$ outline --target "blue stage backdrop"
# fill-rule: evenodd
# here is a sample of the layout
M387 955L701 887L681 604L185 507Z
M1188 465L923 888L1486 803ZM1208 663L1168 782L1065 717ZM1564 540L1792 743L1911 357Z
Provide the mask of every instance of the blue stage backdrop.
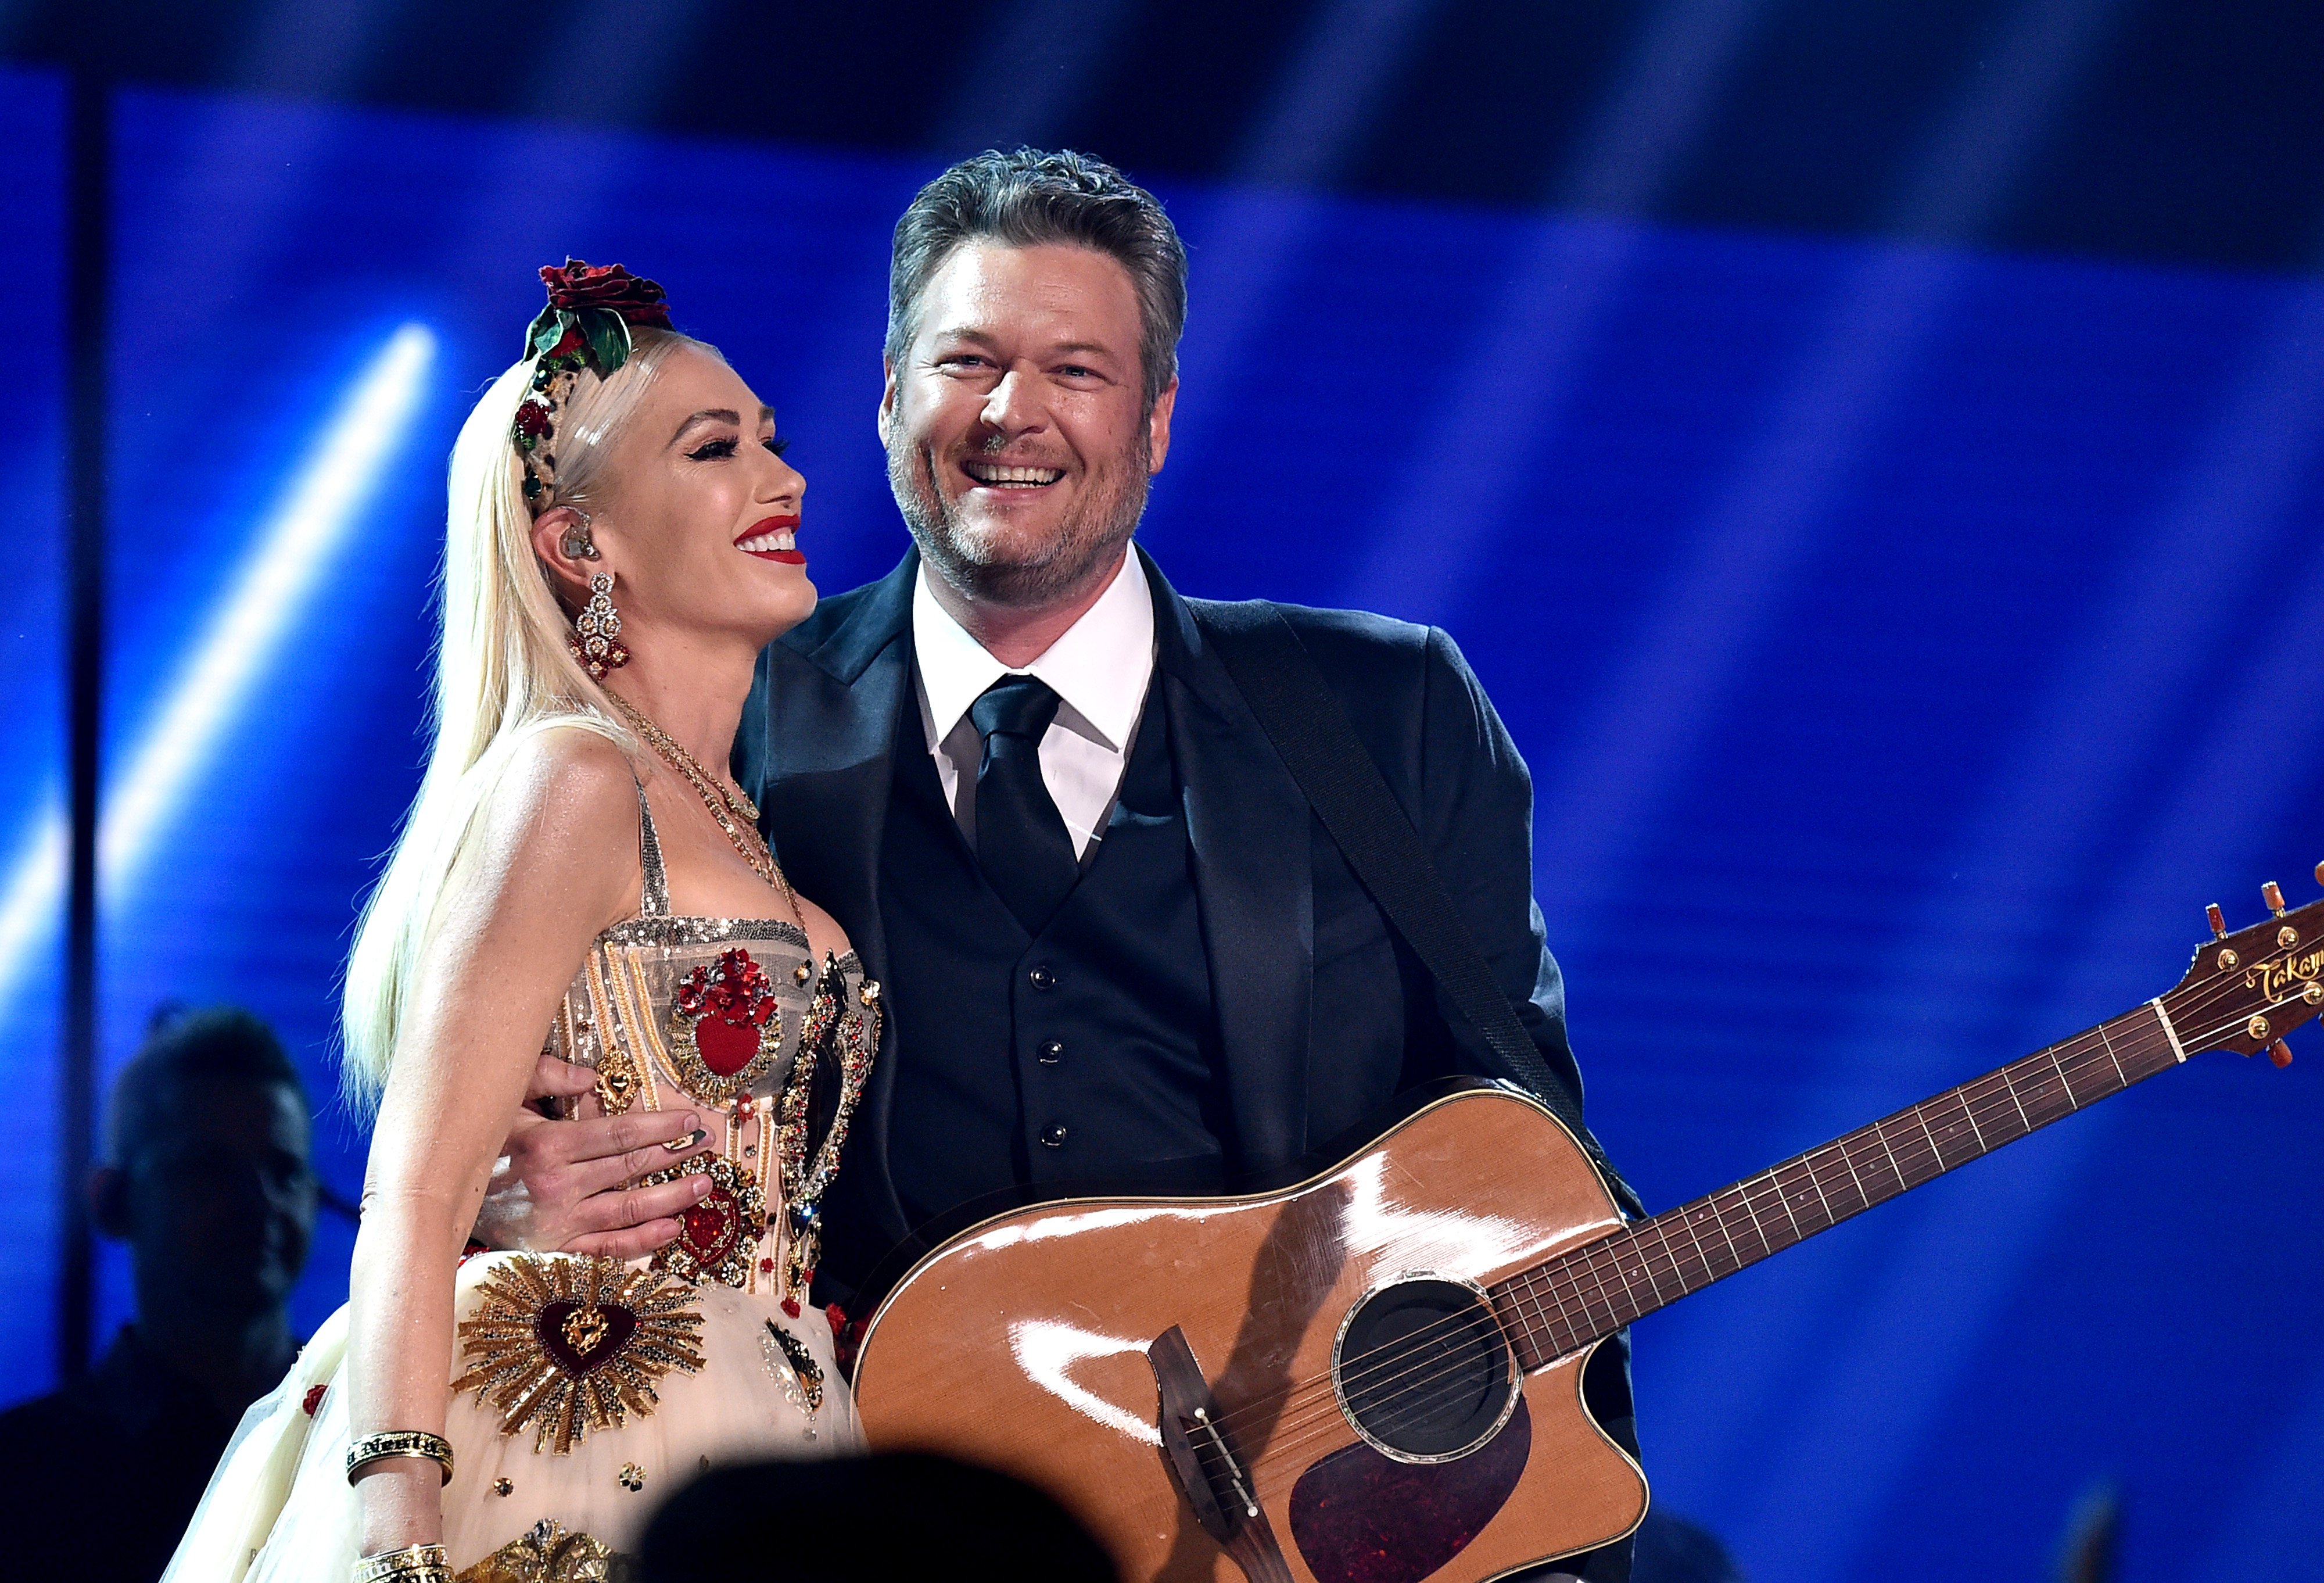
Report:
M63 442L64 93L56 79L0 69L0 256L8 259L12 319L7 374L0 379L0 521L8 524L6 608L0 612L0 658L9 705L0 711L0 1149L11 1163L0 1178L0 1358L7 1358L12 1396L45 1381L55 1349L55 1271L61 1245L58 1189L59 926L68 854L65 820L63 570L66 554Z
M2324 287L2319 283L1240 190L1168 189L1194 262L1176 444L1143 536L1184 591L1364 606L1446 626L1489 684L1537 777L1537 873L1600 1131L1654 1208L1665 1208L2159 993L2178 977L2210 899L2248 921L2268 876L2308 895L2324 835L2324 736L2308 714L2324 659ZM719 343L776 408L810 484L804 544L826 590L877 576L904 548L872 430L889 227L934 163L141 92L120 101L104 965L107 1060L124 1060L157 1001L243 1000L276 1020L328 1099L336 983L361 895L416 783L445 453L469 400L517 352L544 261L621 261L669 284L683 326ZM1644 1322L1636 1334L1642 1431L1657 1497L1719 1530L1757 1578L2039 1577L2080 1491L2110 1477L2127 1503L2124 1582L2319 1576L2324 1456L2324 1073L2207 1059ZM16 376L0 386L0 480L14 533L1 901L40 900L41 822L57 795L58 350L54 332L60 94L32 77L0 94L0 242L14 261ZM34 926L5 935L9 1181L0 1203L0 1331L14 1393L49 1383L54 925L30 902ZM331 1228L299 1298L304 1325L342 1300L349 1235ZM324 1171L350 1197L361 1180L361 1128L335 1109L323 1123ZM107 1270L106 1323L126 1302L118 1264Z

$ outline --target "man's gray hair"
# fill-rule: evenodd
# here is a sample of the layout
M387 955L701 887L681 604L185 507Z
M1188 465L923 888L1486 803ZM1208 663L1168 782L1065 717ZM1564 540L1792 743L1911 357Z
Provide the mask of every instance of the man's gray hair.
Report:
M1148 412L1176 374L1176 350L1186 312L1186 254L1177 232L1156 199L1104 162L1073 151L1047 152L1021 148L1011 153L988 151L954 164L922 189L896 226L891 256L890 299L885 352L891 366L899 366L918 329L921 300L932 277L964 242L987 238L1015 247L1058 244L1087 247L1116 259L1130 274L1139 305L1144 407Z

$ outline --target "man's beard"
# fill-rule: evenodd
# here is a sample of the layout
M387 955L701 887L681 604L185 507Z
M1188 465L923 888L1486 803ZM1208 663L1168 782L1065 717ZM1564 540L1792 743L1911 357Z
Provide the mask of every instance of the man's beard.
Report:
M991 541L979 541L965 530L956 507L936 485L931 457L924 446L891 445L887 455L891 492L923 557L946 583L976 599L1006 608L1038 608L1080 589L1093 575L1114 564L1144 513L1149 487L1148 449L1142 428L1132 449L1115 455L1088 475L1091 486L1065 517L1057 533L1026 560L1001 560Z

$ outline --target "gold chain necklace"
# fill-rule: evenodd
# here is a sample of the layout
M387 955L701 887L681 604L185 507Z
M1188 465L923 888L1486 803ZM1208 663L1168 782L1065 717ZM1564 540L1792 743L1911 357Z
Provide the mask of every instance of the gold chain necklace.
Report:
M684 776L740 856L760 878L780 891L803 933L806 921L795 892L756 826L760 810L739 788L731 789L709 774L690 753L609 688L604 692L632 729L672 768Z

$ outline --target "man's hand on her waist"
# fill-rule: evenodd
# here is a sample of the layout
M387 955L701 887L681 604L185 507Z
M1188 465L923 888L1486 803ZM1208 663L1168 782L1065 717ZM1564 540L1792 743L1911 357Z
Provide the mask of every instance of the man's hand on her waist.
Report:
M702 1198L711 1185L706 1175L696 1172L653 1187L629 1187L636 1179L705 1153L709 1145L701 1111L693 1109L632 1113L610 1117L594 1113L595 1070L544 1054L538 1060L524 1108L520 1111L493 1171L474 1234L477 1240L494 1249L601 1254L624 1260L645 1255L678 1237L678 1215ZM537 1113L532 1103L545 1098L580 1099L586 1114L573 1119L552 1119Z

